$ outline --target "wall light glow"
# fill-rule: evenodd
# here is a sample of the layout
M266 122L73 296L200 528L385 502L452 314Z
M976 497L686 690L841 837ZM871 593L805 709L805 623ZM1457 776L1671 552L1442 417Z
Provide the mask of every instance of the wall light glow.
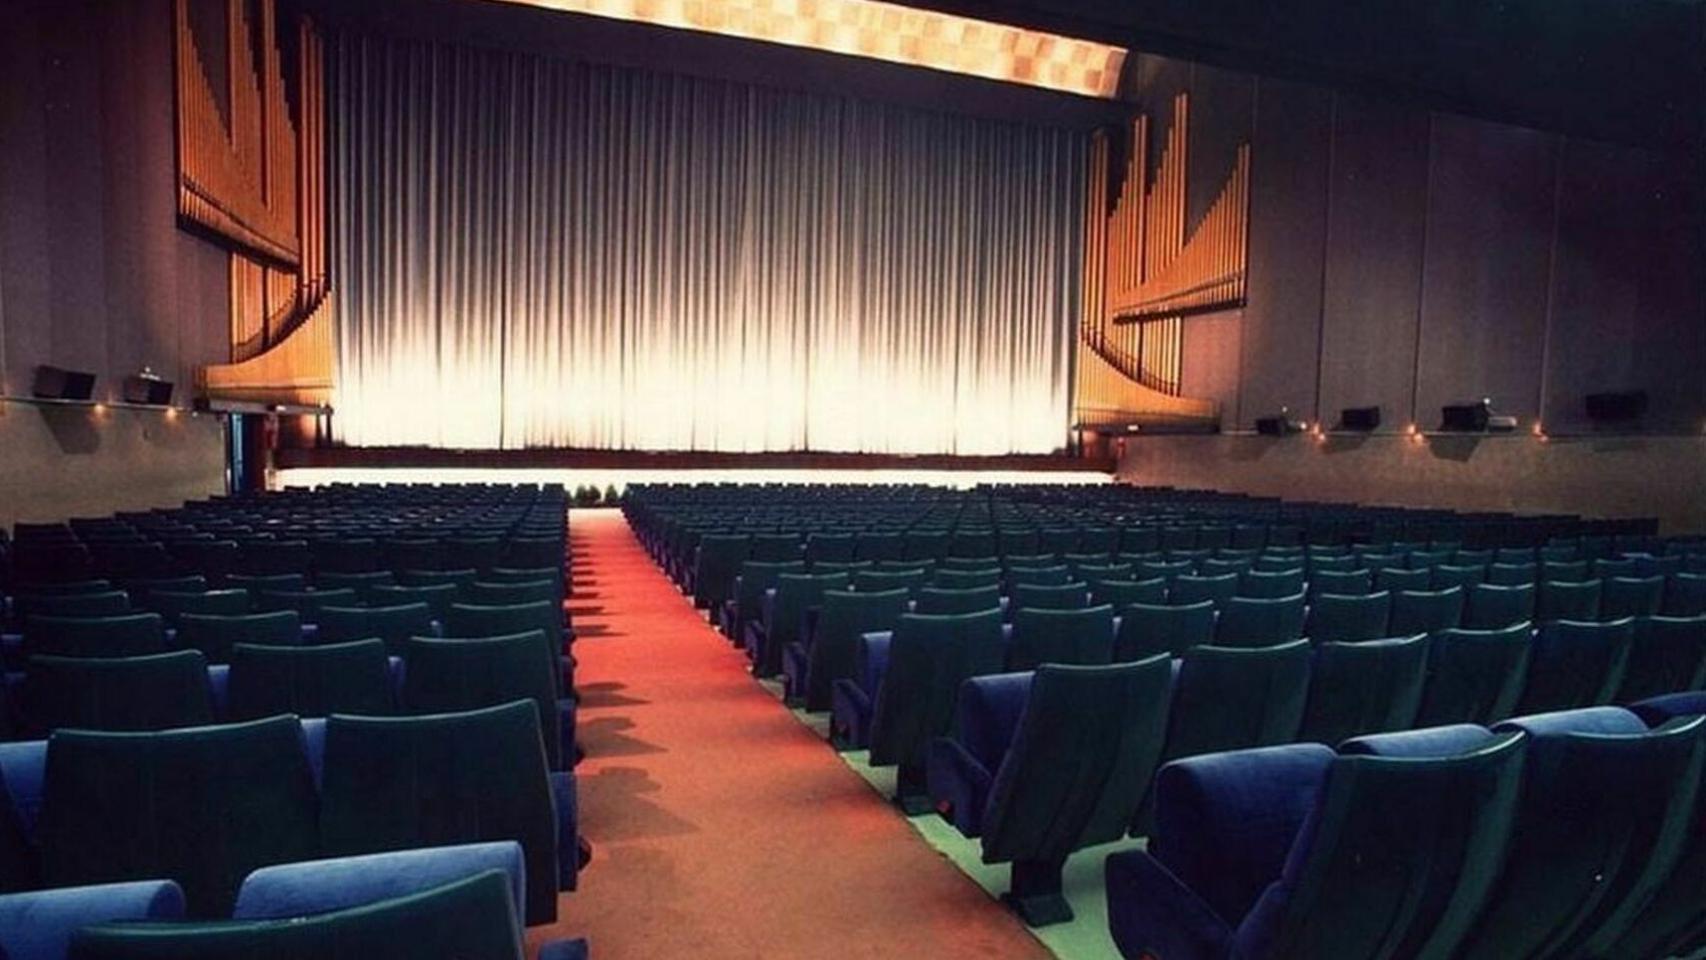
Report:
M873 0L501 0L510 3L764 41L927 68L1102 98L1114 97L1126 52L1125 48Z

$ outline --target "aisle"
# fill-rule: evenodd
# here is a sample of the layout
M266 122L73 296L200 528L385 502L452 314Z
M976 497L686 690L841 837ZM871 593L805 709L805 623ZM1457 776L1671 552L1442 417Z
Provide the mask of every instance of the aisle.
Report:
M559 926L533 931L530 946L550 931L588 937L596 960L668 958L1048 957L1048 953L1021 924L925 842L821 741L749 677L743 657L706 623L647 556L616 511L571 513L576 591L571 605L577 632L580 740L588 756L578 768L582 831L595 847L594 860L581 875L581 890L563 897Z

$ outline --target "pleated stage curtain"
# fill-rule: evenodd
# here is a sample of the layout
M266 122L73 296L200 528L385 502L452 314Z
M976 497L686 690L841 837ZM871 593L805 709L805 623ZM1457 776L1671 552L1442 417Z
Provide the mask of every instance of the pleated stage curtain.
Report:
M1073 322L1078 309L1087 136L1080 132L972 119L842 98L468 48L344 35L333 43L334 251L340 315L335 436L345 444L749 451L800 450L985 454L1052 451L1066 440Z

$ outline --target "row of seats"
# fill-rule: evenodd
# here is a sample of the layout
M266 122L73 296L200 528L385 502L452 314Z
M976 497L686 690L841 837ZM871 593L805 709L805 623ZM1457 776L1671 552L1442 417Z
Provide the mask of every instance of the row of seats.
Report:
M164 532L164 524L212 528L212 537L248 528L262 536L303 524L316 506L339 511L342 535L377 532L387 511L407 512L410 536L433 524L434 513L461 523L462 535L502 514L502 530L553 545L524 570L473 564L439 577L431 566L339 570L336 565L245 575L198 571L198 580L159 576L159 569L102 584L17 576L40 570L27 563L10 570L20 633L7 639L17 667L0 689L17 693L29 736L52 730L52 737L0 744L0 951L9 956L521 956L521 926L556 918L557 889L572 889L586 849L578 840L574 788L562 744L572 743L573 692L557 665L571 635L565 628L564 584L568 581L563 498L538 489L438 490L427 496L359 489L243 498L241 504L24 531L6 552L17 559L127 546L148 526L148 537L207 542L210 530ZM543 957L584 957L583 942L547 944ZM453 921L458 930L423 941L427 929ZM98 925L103 920L191 920L192 922ZM431 590L431 596L387 596L387 590Z
M1706 697L1694 692L1646 701L1627 710L1609 707L1525 716L1490 727L1459 725L1351 739L1334 748L1310 743L1222 753L1172 762L1156 777L1156 826L1146 850L1111 854L1105 865L1110 931L1123 956L1181 958L1362 957L1612 957L1641 960L1693 954L1706 944L1706 792L1702 788Z

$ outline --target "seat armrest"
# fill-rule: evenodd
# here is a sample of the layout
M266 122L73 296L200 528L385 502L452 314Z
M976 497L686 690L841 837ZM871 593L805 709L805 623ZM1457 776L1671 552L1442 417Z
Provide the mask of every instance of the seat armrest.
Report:
M991 773L999 768L1010 747L1026 705L1035 674L1030 671L971 677L962 683L956 709L955 731L960 743Z
M46 890L0 896L0 954L12 960L65 960L72 934L90 924L118 921L176 920L185 917L185 902L182 890L173 881L155 880Z
M323 787L323 780L326 728L326 718L302 718L300 722L302 730L304 748L317 789Z
M889 650L893 635L892 630L861 634L858 659L859 667L859 686L874 702L886 671Z
M1168 960L1223 960L1230 952L1232 931L1225 921L1200 897L1152 857L1140 850L1111 854L1104 863L1109 929L1121 954L1126 957L1154 956Z
M572 772L554 771L549 776L552 791L557 830L558 886L560 891L572 891L577 888L580 857L578 826L578 798L576 781ZM565 744L565 750L572 750L572 746Z
M946 737L933 740L929 747L926 762L926 773L929 795L938 812L947 815L961 834L967 837L979 837L982 832L982 819L993 781L993 774L959 742Z
M255 870L242 882L232 914L235 920L286 919L330 912L409 895L494 869L507 874L518 925L524 925L525 869L522 848L513 840L415 849L276 865Z
M589 957L587 941L583 938L549 941L541 946L537 956L538 960L585 960Z
M229 664L208 664L207 671L214 715L222 721L229 717Z

